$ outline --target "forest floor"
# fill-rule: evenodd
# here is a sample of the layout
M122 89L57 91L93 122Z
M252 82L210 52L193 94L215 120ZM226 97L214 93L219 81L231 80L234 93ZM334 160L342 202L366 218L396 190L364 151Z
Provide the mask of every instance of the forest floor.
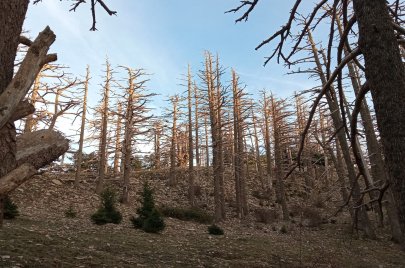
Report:
M378 229L378 240L370 240L351 234L349 220L343 216L337 218L336 223L329 223L311 228L302 226L294 222L274 222L270 224L258 223L252 220L240 221L232 217L220 226L226 231L224 236L213 236L208 234L206 225L169 218L165 218L166 228L161 234L149 234L133 228L128 218L136 212L136 202L127 206L117 205L125 217L120 225L109 224L102 226L93 225L90 220L90 215L97 209L99 202L97 195L93 194L93 181L83 181L78 189L73 188L71 176L49 176L43 175L27 183L11 196L19 206L20 215L17 219L5 221L4 227L0 231L0 267L368 267L384 268L389 267L405 267L405 253L389 240L388 230ZM169 195L172 199L175 194L160 183L162 190L155 184L157 204L162 203ZM72 203L78 214L76 218L65 218L65 212ZM280 232L282 226L286 227L286 232Z

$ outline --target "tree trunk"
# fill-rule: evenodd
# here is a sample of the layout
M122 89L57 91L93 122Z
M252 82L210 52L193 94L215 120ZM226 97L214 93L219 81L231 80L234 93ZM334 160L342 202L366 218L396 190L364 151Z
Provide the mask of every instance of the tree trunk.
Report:
M273 187L272 183L273 177L273 162L271 149L270 134L270 129L269 102L268 98L264 92L263 94L263 103L264 125L264 137L266 156L266 164L268 191L271 191Z
M284 147L282 143L282 128L283 120L281 103L274 100L273 96L271 96L271 108L272 112L271 113L273 121L274 148L275 169L276 189L277 202L281 205L283 215L283 219L286 221L289 220L289 213L285 194L284 175L282 153Z
M80 181L82 158L83 154L84 134L86 122L87 106L88 84L89 84L90 76L90 71L89 66L87 66L86 73L86 78L84 84L84 89L83 104L82 109L81 126L80 131L79 146L77 154L76 166L75 181L75 187L78 187Z
M392 24L392 20L389 15L386 1L382 0L354 0L353 5L359 28L359 46L364 56L366 70L365 73L371 92L385 158L389 181L398 215L402 234L401 243L405 250L405 163L402 159L405 159L405 76L405 72L396 38Z
M38 91L39 91L41 75L41 73L40 72L35 80L32 90L30 101L30 102L34 107L36 103L39 95ZM33 131L34 127L37 123L32 114L29 114L25 120L24 131L24 133L31 132Z
M236 197L237 213L240 218L244 218L248 213L247 209L246 190L245 180L246 174L245 170L246 168L245 164L244 141L243 127L244 127L242 115L241 99L243 94L239 87L238 77L234 70L232 70L232 80L233 102L233 108L234 136L233 140L234 148L234 154L233 164L234 168L235 188Z
M364 205L363 207L359 202L361 202L360 197L361 195L355 168L351 158L348 142L344 131L342 127L343 125L343 121L341 117L339 112L340 110L337 103L335 102L336 98L332 98L332 93L333 89L332 86L326 94L326 98L331 115L335 130L337 131L337 137L341 149L348 173L349 177L350 186L353 188L352 193L353 191L352 197L354 202L354 206L359 207L355 211L355 215L359 217L360 225L367 236L371 239L375 239L376 237ZM318 51L313 40L312 36L310 31L308 31L308 40L311 46L314 58L322 85L326 84L326 78L323 72L321 63L318 55ZM357 226L357 218L356 216L354 224Z
M23 24L28 7L29 0L17 0L13 1L0 1L0 54L0 94L2 94L13 78L14 70L14 63L19 42L19 37L21 33ZM0 127L0 179L16 167L16 161L15 157L16 153L16 132L14 122L9 121L4 127ZM3 202L0 202L0 227L2 226L3 212ZM0 200L3 200L3 196L0 194Z
M207 86L207 90L209 107L209 113L211 129L211 133L213 157L214 194L214 218L215 222L221 222L225 217L224 205L223 201L224 197L223 188L223 155L222 151L223 147L223 141L221 120L221 107L222 97L220 93L219 77L217 76L219 72L218 65L216 70L213 72L213 62L211 54L207 52L205 66L205 81Z
M255 150L257 166L259 180L261 184L262 189L265 189L264 177L263 173L263 169L260 152L259 141L257 130L257 119L253 109L252 107L252 116L253 130L254 138ZM253 103L252 106L253 108Z
M106 173L107 161L107 129L108 125L109 107L109 100L110 86L111 74L110 65L107 59L106 64L106 79L104 87L103 100L102 115L101 136L100 140L99 165L99 177L97 181L96 189L96 193L100 194L103 190L103 186Z
M200 167L201 163L199 137L199 119L198 121L199 115L199 92L198 87L194 84L194 89L195 109L195 113L194 111L195 116L194 120L195 120L194 124L195 132L195 153L196 163L197 167Z
M113 168L114 176L117 176L120 172L120 166L119 162L120 158L120 152L122 151L121 146L121 126L122 120L121 122L122 107L122 103L120 102L118 102L117 116L116 129L116 134L114 158Z
M206 167L208 168L210 165L209 145L209 138L208 127L207 116L208 115L204 114L204 121L205 139L205 155Z
M193 135L192 108L192 86L190 66L188 66L188 149L189 159L188 168L189 176L188 180L189 186L189 201L191 206L195 206L194 185L195 176L194 171L194 154L193 139Z
M170 170L169 181L169 185L172 186L176 185L177 180L176 179L176 171L177 155L176 151L177 141L177 119L178 105L179 99L178 95L173 96L171 100L173 106L172 121L171 138L170 159Z

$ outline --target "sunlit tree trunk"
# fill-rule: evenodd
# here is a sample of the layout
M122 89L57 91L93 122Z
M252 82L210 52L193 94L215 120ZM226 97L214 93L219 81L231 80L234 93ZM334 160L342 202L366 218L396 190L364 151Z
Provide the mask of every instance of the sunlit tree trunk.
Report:
M84 137L84 133L86 124L87 106L88 87L90 78L90 71L89 66L87 66L86 71L86 77L84 83L83 102L82 109L81 124L79 142L79 146L77 154L76 166L75 181L75 187L78 187L80 180L81 170L83 151Z
M114 157L113 168L114 176L117 176L120 172L120 166L121 150L122 152L121 145L121 128L122 122L121 118L122 110L122 103L118 102L117 112L116 127L115 139Z
M103 95L102 116L100 141L99 150L100 148L99 155L99 176L97 182L96 189L96 193L100 194L103 190L107 164L107 135L108 129L109 103L110 86L111 76L111 71L109 62L106 59L106 69L105 82L103 90Z

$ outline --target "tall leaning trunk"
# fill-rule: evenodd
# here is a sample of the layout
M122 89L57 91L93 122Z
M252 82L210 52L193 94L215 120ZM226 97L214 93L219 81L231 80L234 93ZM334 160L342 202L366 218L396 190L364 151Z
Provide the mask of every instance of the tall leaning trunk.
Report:
M380 133L388 176L389 181L398 215L400 226L402 233L401 243L405 250L405 133L405 74L400 52L392 24L392 20L389 15L386 1L382 0L353 0L355 14L358 22L359 32L359 46L364 56L366 70L365 75L369 85L373 100L377 121L377 125Z
M356 172L351 156L348 142L344 130L339 128L343 125L343 121L339 112L339 107L335 100L336 99L332 85L326 95L328 106L334 127L337 132L336 136L339 142L340 147L342 151L342 155L347 168L348 176L351 187L353 187L352 196L355 206L359 207L355 211L355 217L354 222L357 226L357 217L359 220L362 228L367 236L372 239L376 238L374 230L370 221L365 207L360 205L361 199L361 192ZM322 85L326 85L326 77L323 71L320 59L318 55L318 51L316 47L310 31L308 31L308 39L311 46L315 63Z
M383 157L380 146L377 139L377 136L374 129L373 120L366 99L363 99L362 105L360 111L367 147L370 164L370 170L373 180L380 186L384 184L387 180ZM392 191L389 187L386 191L385 201L387 201L386 207L391 229L392 239L394 241L399 242L401 238L401 232L397 213L396 213L393 201ZM361 83L358 69L354 62L349 62L347 67L348 67L349 74L354 92L357 97L361 89ZM340 34L343 34L343 28L339 19L336 19ZM380 226L383 226L383 215L380 207ZM345 45L344 51L346 57L349 53L348 48Z
M0 94L3 93L6 88L13 78L14 68L14 63L19 42L19 38L22 28L26 13L28 8L29 0L16 0L14 1L0 1L0 63ZM13 121L9 121L4 127L0 128L0 179L16 167L16 129ZM0 227L3 217L3 197L0 195Z

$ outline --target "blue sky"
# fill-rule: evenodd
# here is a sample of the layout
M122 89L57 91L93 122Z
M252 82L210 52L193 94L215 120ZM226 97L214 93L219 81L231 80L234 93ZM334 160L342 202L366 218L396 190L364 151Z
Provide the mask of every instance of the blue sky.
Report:
M287 18L292 1L280 1L262 0L247 22L235 24L234 20L241 14L224 14L225 11L237 6L240 1L232 0L140 0L133 1L123 0L106 1L112 10L118 11L117 16L110 17L99 7L97 14L97 32L90 32L91 22L90 5L84 4L74 13L69 11L71 1L42 0L42 3L30 6L24 27L33 37L48 24L56 33L57 39L51 50L58 53L58 63L68 65L74 75L84 75L86 64L90 65L93 79L90 91L91 101L94 105L98 99L102 72L106 56L108 56L113 66L124 65L136 68L143 68L152 75L148 87L153 92L160 94L154 101L154 106L160 107L169 94L183 91L180 80L186 72L188 62L194 72L201 68L204 50L219 53L223 67L233 67L241 75L241 81L247 84L249 92L253 94L264 88L271 90L281 97L288 97L295 91L310 88L315 84L304 76L286 76L287 69L275 62L271 62L263 68L264 57L271 53L271 45L259 51L254 50L255 46L279 28Z

